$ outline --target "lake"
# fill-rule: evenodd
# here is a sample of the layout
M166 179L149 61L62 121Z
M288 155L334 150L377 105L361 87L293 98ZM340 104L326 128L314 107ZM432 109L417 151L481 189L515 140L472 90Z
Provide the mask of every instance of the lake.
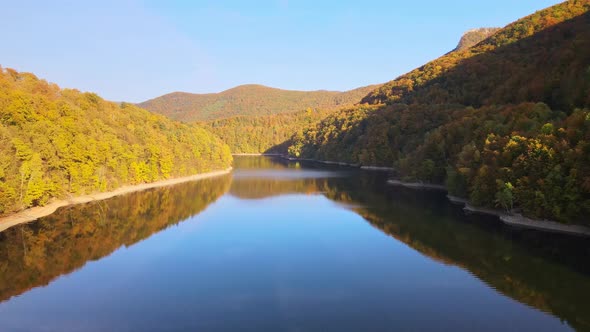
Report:
M511 228L488 216L465 216L460 207L447 202L444 193L417 191L386 185L387 173L288 162L270 157L236 157L232 175L150 190L58 210L56 214L0 232L0 331L499 331L590 331L590 240Z

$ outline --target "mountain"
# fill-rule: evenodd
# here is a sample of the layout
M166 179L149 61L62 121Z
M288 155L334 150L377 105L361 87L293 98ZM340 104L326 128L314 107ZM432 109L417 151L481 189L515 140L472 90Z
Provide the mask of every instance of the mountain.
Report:
M500 30L500 28L478 28L476 29L472 29L467 31L461 38L457 46L453 51L461 51L469 48L473 46L486 39L496 32Z
M573 109L576 105L590 105L588 74L590 59L590 43L587 12L590 4L587 0L571 0L535 13L509 25L473 47L460 51L452 52L379 87L364 98L362 102L371 104L388 103L456 103L475 106L496 103L511 103L531 101L540 101L560 109Z
M44 205L54 199L113 189L128 184L151 182L167 178L194 174L228 167L232 164L229 148L215 136L199 126L183 124L149 112L131 104L117 104L106 101L93 93L83 93L76 90L62 89L29 73L20 73L14 70L0 68L0 215L13 212L28 207Z
M362 105L337 112L295 134L286 145L291 156L394 167L399 177L406 180L446 184L451 194L469 199L472 204L509 210L516 209L533 218L547 218L563 222L590 223L590 137L590 1L570 0L525 17L507 26L470 48L451 52L376 89L365 97Z
M277 89L259 85L242 85L219 93L203 94L196 94L181 92L175 92L137 104L141 107L153 112L165 115L173 119L187 122L194 121L205 121L244 115L258 116L299 111L309 108L316 109L333 109L353 105L357 103L366 95L377 87L377 85L368 86L344 92L328 91L323 90L317 91L297 91Z

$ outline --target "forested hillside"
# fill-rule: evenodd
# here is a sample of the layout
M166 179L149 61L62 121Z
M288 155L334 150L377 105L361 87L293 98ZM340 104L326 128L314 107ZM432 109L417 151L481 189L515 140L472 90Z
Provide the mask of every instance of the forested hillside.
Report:
M243 85L219 93L205 94L195 94L180 92L176 92L152 99L139 104L139 106L153 112L165 115L173 119L189 122L213 120L238 116L258 116L301 111L308 108L317 109L333 109L353 105L357 103L368 93L376 88L376 85L364 87L345 92L327 91L298 91L284 90L258 85Z
M300 132L304 128L323 119L328 115L334 112L334 110L320 109L314 110L310 108L303 111L262 116L239 116L230 118L211 121L204 124L212 132L223 140L230 148L233 153L281 153L287 150L282 145L289 140L294 133Z
M303 128L319 121L338 110L334 107L320 108L309 108L296 112L288 111L284 113L265 115L252 115L249 113L259 113L255 111L246 113L250 114L214 120L203 123L214 133L230 146L231 152L236 153L279 153L286 152L286 143L295 132L301 134ZM499 30L498 28L482 28L468 31L461 39L457 49L464 49L479 42ZM359 92L368 91L370 87L366 87L347 92L347 103L337 103L343 107L349 107L358 102L366 95L359 96ZM156 98L155 101L161 102Z
M289 150L292 155L315 159L346 161L366 165L393 166L403 179L446 184L452 194L468 198L473 204L505 209L520 208L527 216L590 224L590 104L590 2L572 0L546 9L513 23L471 48L450 53L388 83L368 95L363 102L373 104L348 109L331 115L317 125L313 125L293 137Z
M20 73L13 70L0 68L0 215L29 207L43 205L52 199L112 189L127 184L134 184L227 168L232 163L229 148L219 139L204 129L197 126L178 123L129 104L118 105L104 100L92 93L83 93L76 90L64 89L40 79L29 73Z
M578 106L590 104L590 97L587 92L590 87L588 80L590 73L589 65L590 61L589 17L586 13L590 7L590 2L586 0L570 0L526 17L509 25L473 47L462 51L452 52L379 87L364 98L363 102L372 104L401 102L406 103L456 103L474 106L480 106L486 104L512 103L532 101L540 101L558 109L567 110Z

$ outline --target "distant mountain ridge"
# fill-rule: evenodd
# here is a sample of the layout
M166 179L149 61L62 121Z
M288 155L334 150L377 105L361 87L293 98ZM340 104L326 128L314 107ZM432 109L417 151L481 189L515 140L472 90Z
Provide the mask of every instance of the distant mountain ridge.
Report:
M380 85L371 85L344 92L323 90L309 91L284 90L255 84L248 84L239 86L218 93L200 94L181 92L174 92L137 104L139 106L155 113L162 114L176 120L187 121L203 121L227 118L235 116L252 115L259 116L300 111L308 108L317 109L332 109L354 105L370 92L376 89Z

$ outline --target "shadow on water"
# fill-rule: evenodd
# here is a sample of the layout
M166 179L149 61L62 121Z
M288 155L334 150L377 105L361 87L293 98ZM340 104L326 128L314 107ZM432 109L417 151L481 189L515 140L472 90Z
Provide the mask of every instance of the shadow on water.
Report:
M201 212L210 204L226 193L241 199L261 199L290 194L320 194L361 216L376 228L433 260L462 268L506 296L525 304L556 316L578 330L590 330L590 267L587 263L590 257L590 242L585 239L514 229L503 225L493 218L463 215L459 207L451 205L441 193L421 192L385 185L386 174L320 166L314 164L286 162L280 159L244 157L236 158L234 175L130 194L95 203L61 209L53 215L32 223L11 228L0 234L0 301L5 301L34 287L46 285L59 276L73 272L91 261L106 257L122 246L129 246Z

